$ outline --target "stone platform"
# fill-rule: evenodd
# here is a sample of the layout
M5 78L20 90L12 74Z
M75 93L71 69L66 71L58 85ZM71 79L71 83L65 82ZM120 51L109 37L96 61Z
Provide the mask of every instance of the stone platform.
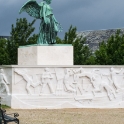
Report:
M27 46L19 47L18 50L18 65L73 65L73 46L69 44L63 45L64 44L57 45L57 44L55 45L46 45L36 46L38 45L34 46Z
M15 109L44 109L73 108L124 108L124 66L68 66L26 66L13 65L11 66L2 66L0 67L4 70L2 73L6 79L10 84L6 84L7 88L8 86L9 92L7 93L5 89L3 93L0 89L0 91L3 98L2 103L10 106ZM6 87L1 86L2 89Z

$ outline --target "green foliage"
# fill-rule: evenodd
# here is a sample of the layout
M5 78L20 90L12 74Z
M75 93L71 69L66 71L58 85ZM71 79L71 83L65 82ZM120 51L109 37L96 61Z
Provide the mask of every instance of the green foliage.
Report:
M91 57L90 55L86 62L87 65L96 65L96 59L91 53Z
M74 47L74 65L84 65L88 63L89 62L88 60L91 54L91 50L90 52L88 45L87 47L85 44L86 39L81 37L78 37L76 33L77 30L76 27L69 26L71 27L69 28L68 32L65 33L65 36L63 40L61 40L61 39L57 37L56 41L57 41L58 44L72 44Z
M115 36L111 36L108 40L106 44L104 41L100 44L99 51L98 49L95 53L96 64L103 65L123 65L124 63L124 34L122 35L120 35L120 31L118 30Z
M34 32L35 28L34 29L33 25L35 22L35 20L34 20L30 23L28 22L26 18L21 18L16 20L16 25L14 25L16 26L12 25L11 33L10 31L11 37L9 41L8 39L8 44L7 46L9 54L10 60L10 62L8 63L13 64L17 64L17 50L19 46L22 46L32 44L36 44L36 41L38 37L39 36L34 34L33 36L30 35Z
M17 44L22 45L28 45L29 43L28 44L28 39L32 37L29 36L34 32L35 28L33 27L32 27L35 22L35 20L34 20L30 23L28 22L26 18L19 18L21 19L17 19L16 21L16 25L15 28L13 24L12 23L12 28L10 33L11 35L11 40L13 41L14 40ZM31 43L36 43L36 41L35 41Z
M1 108L4 109L9 109L10 107L6 105L1 105Z
M36 44L38 36L39 35L34 34L32 35L33 31L34 33L35 27L34 29L33 25L35 22L35 20L34 20L30 23L28 22L26 18L21 18L16 20L16 24L15 27L12 23L12 28L10 33L11 35L9 40L1 39L0 40L0 65L15 64L17 64L17 50L19 46L22 46L32 44Z
M7 49L7 40L5 39L0 39L0 65L5 64L5 65L9 64L9 57Z

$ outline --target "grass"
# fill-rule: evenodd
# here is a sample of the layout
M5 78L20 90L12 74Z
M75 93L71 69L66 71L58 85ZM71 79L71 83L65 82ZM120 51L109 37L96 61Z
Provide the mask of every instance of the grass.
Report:
M2 110L3 109L6 109L11 108L9 106L5 105L1 105Z

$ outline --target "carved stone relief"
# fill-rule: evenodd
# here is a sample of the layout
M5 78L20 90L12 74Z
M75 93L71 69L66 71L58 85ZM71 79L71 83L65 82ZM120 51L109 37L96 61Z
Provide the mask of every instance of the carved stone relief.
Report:
M25 69L19 70L20 69L15 69L15 73L16 73L21 76L22 76L22 77L26 82L26 87L25 87L27 91L28 94L32 94L30 89L30 85L31 86L34 88L39 85L40 85L40 82L35 82L34 84L32 77L26 73L28 73L29 72ZM16 84L16 83L15 82L15 84Z
M111 79L110 80L112 84L116 87L116 92L120 92L118 91L122 89L120 85L119 87L118 78L117 80L117 75L118 75L124 70L122 68L118 71L112 67L111 69L110 67L110 73Z
M6 92L8 96L9 94L10 96L9 89L8 85L10 84L7 80L7 78L5 74L4 75L4 70L2 69L0 69L0 94L4 94L2 93Z
M104 69L100 68L32 68L25 68L27 69L19 68L15 68L14 73L15 71L15 77L16 79L19 75L21 80L20 80L18 84L15 80L15 84L14 87L18 87L19 85L24 91L24 85L22 86L23 83L25 83L25 89L27 92L27 94L23 92L19 92L19 95L28 95L26 94L33 95L37 95L37 97L42 98L48 99L50 98L51 100L54 99L58 100L59 104L64 104L63 102L65 101L71 103L69 104L73 104L81 106L85 105L87 106L100 105L104 105L104 102L111 105L111 102L115 103L123 101L123 97L124 85L121 83L116 82L120 79L122 83L124 79L123 78L124 76L123 69L113 68L108 68ZM18 92L16 91L15 95L18 95Z
M45 68L44 71L46 71L42 73L42 78L41 76L42 81L41 79L42 85L42 87L40 95L44 94L43 93L43 89L44 90L46 86L48 86L51 94L54 94L55 90L54 92L52 81L53 77L51 72L50 72L49 68Z

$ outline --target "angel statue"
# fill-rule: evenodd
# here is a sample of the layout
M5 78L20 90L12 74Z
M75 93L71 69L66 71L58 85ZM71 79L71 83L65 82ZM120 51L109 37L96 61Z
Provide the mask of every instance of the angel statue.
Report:
M60 24L56 19L54 16L53 11L52 13L52 8L50 6L52 0L44 0L40 3L39 4L35 1L37 0L28 0L22 7L19 12L19 13L26 12L31 16L37 19L41 19L40 27L39 36L37 40L37 43L38 45L43 44L55 44L56 42L56 37L58 32L63 30L62 29L62 28Z

